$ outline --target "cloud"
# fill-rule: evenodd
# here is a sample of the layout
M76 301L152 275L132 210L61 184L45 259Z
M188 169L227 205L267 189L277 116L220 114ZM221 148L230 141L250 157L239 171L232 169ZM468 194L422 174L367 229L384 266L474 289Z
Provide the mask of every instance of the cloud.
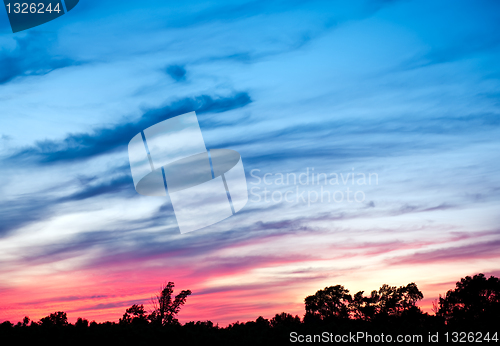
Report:
M128 164L102 172L103 177L113 176L113 179L99 179L94 176L77 176L74 180L57 187L52 187L26 195L22 195L0 202L0 238L9 234L13 231L30 224L45 220L53 216L54 212L59 204L67 202L78 201L105 195L119 194L123 197L136 197L137 195L133 187L133 182ZM69 185L74 186L77 191L71 194L61 197L61 192L67 189ZM148 221L150 225L159 221L153 218Z
M124 175L112 180L94 185L90 185L90 184L80 191L68 196L61 198L60 201L61 202L82 200L106 194L112 194L119 193L125 191L131 192L129 194L136 196L135 191L130 188L133 184L132 176L128 175Z
M190 276L199 277L216 277L229 276L243 273L258 268L262 268L288 265L302 262L314 259L314 257L310 255L296 255L291 258L287 255L278 256L276 255L254 255L252 256L246 256L214 257L205 257L204 262L190 274Z
M170 204L166 203L159 209L155 215L140 220L130 221L115 224L116 230L98 230L90 232L82 232L55 243L28 248L23 251L27 254L19 259L19 263L33 265L56 262L78 256L92 249L99 249L101 254L83 265L83 267L95 269L113 264L114 266L131 264L150 259L159 259L174 256L178 259L183 259L210 254L222 249L248 243L254 240L261 240L268 237L285 237L301 232L312 232L312 229L304 226L302 220L286 220L275 222L259 222L246 226L237 227L225 232L210 232L187 235L180 235L175 221L175 217ZM160 232L147 230L162 225L164 229Z
M0 202L0 238L11 233L13 231L34 222L42 220L49 217L50 210L52 207L53 199L49 198L35 197L30 198L19 198Z
M70 134L62 140L50 140L38 141L32 146L19 150L8 158L11 160L34 162L45 164L85 160L94 157L115 151L127 145L131 138L141 131L159 122L191 111L195 111L200 114L207 113L218 113L247 106L252 101L248 93L240 92L226 97L214 97L206 95L183 99L161 108L146 111L139 120L132 122L126 122L113 127L99 127L88 133L78 133Z
M411 119L405 116L380 119L337 119L323 122L311 120L306 123L291 123L286 127L268 130L262 125L262 132L246 132L239 136L229 138L221 137L217 143L212 143L212 147L251 147L258 144L260 149L246 151L244 157L244 163L249 165L281 162L291 160L295 161L304 159L325 158L340 160L350 160L358 158L407 156L417 153L446 149L453 149L459 145L464 146L463 135L482 137L492 131L498 132L500 125L498 114L494 113L477 113L451 116L437 116L428 118L418 117ZM352 145L352 138L363 138L363 141L357 141L356 145ZM245 123L252 124L252 119L241 119ZM427 140L421 140L423 135Z
M108 298L113 297L115 296L107 295L101 295L95 294L97 295L81 295L61 296L53 297L41 300L27 301L22 304L29 304L27 305L36 304L42 304L56 302L70 302L84 300L90 300Z
M104 195L119 194L123 197L136 197L137 195L133 187L133 182L130 172L129 164L113 168L102 173L103 177L113 176L113 179L100 179L95 176L87 176L79 175L72 181L70 181L61 186L52 187L26 195L21 195L0 202L0 238L7 235L16 230L30 224L45 220L53 216L58 204L75 201L79 201ZM76 191L68 195L61 197L61 193L67 189L69 185L74 186ZM150 225L159 221L153 218L148 221Z
M166 72L166 73L176 81L178 82L185 81L186 79L186 71L184 67L183 66L175 65L171 65L167 67Z
M246 64L258 62L277 55L289 53L304 48L307 44L316 39L326 32L330 28L326 26L315 32L306 31L295 34L289 41L285 42L278 46L270 46L265 49L260 48L258 49L252 49L245 47L246 50L238 50L227 54L211 55L191 61L194 64L205 64L207 63L231 61Z
M114 229L105 229L79 233L56 243L22 250L26 253L19 262L31 265L56 262L78 256L92 249L102 250L99 255L83 265L83 267L92 268L133 264L152 259L160 259L174 256L178 259L185 259L213 254L218 251L243 245L304 234L314 234L319 237L331 234L331 229L320 229L308 225L323 221L328 222L361 219L377 216L412 213L440 210L441 205L436 208L416 207L409 210L388 210L368 213L366 209L351 213L334 212L291 218L284 218L280 220L262 221L253 219L258 209L249 208L233 216L234 223L227 225L227 232L200 232L180 236L171 203L164 203L153 215L130 221L117 222ZM372 255L385 253L402 248L416 249L431 244L436 244L436 240L427 242L407 243L399 241L376 243L357 243L352 246L334 246L335 249L348 251L363 250ZM479 236L477 232L472 235L458 233L453 236L452 241L462 240ZM86 192L74 194L77 196L85 196ZM256 258L249 262L261 263ZM160 233L153 230L163 227ZM276 213L278 206L271 207ZM108 193L105 187L103 193ZM104 184L97 186L108 186ZM273 213L270 208L268 212Z
M5 48L0 51L0 66L3 66L0 70L0 84L8 83L17 77L41 75L47 74L54 70L63 68L79 64L79 62L66 57L58 56L51 52L51 48L56 39L53 35L35 30L29 30L25 36L12 36L16 44L14 49L9 51Z
M494 240L494 241L475 243L457 247L443 248L435 250L422 252L418 252L408 256L398 257L390 259L388 264L393 265L429 264L430 263L443 262L448 263L454 261L470 261L476 259L487 259L500 258L500 253L499 248L500 244L500 240Z
M451 7L447 7L447 17L449 24L443 23L443 16L437 11L425 14L427 18L425 22L405 23L419 32L419 36L425 41L426 51L418 54L402 64L403 68L416 69L436 64L445 64L478 57L490 54L496 54L500 45L500 38L495 33L500 30L498 16L500 6L498 2L484 2L474 6L464 3ZM412 16L423 14L417 12L424 11L424 7L415 2L408 6L415 6ZM431 29L446 24L447 29L437 36L435 30ZM467 23L467 30L464 30L464 23Z
M144 298L146 299L125 300L121 300L116 302L108 303L102 303L94 305L83 306L78 308L79 309L72 310L68 310L68 312L79 312L93 310L103 310L112 308L123 307L129 307L134 304L143 304L148 302L148 299Z

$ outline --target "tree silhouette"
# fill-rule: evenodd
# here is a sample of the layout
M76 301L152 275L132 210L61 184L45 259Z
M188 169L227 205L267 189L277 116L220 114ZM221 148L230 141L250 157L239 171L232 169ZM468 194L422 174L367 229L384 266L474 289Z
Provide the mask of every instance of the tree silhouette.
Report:
M60 312L51 313L50 315L40 319L40 322L42 326L67 326L68 322L66 312L58 311Z
M270 326L274 327L285 326L285 327L290 326L295 326L301 323L300 317L298 316L294 316L288 313L283 312L279 314L276 314L270 321Z
M82 319L84 318L79 317L76 322L75 325L76 327L81 328L85 328L89 326L89 321L86 319Z
M399 299L397 290L397 286L390 286L384 283L380 288L378 292L378 314L383 315L392 315L396 313L397 305Z
M135 304L128 308L119 322L91 322L79 317L74 325L69 324L65 312L55 312L41 319L39 324L26 318L14 325L8 321L0 323L0 338L5 344L24 343L46 343L56 341L72 344L76 342L84 344L94 343L131 344L146 344L167 343L233 345L280 344L289 339L292 332L297 332L301 335L317 335L327 330L337 333L345 333L350 331L387 332L394 334L421 334L426 331L443 332L450 330L484 331L483 335L493 341L497 341L498 322L500 318L500 280L494 277L486 278L482 273L473 277L467 277L456 283L456 288L451 290L436 303L436 316L423 313L415 304L424 297L415 283L397 287L385 285L365 296L363 290L351 296L344 286L339 285L327 287L304 299L306 312L303 319L285 312L276 315L269 320L261 316L254 321L232 323L225 327L216 326L211 322L190 322L182 325L175 319L191 292L186 290L173 297L174 286L173 281L163 285L153 301L154 308L149 317L143 305Z
M448 291L444 298L440 297L438 302L439 306L436 315L442 317L449 324L459 324L475 322L478 323L489 323L500 320L500 279L493 276L487 279L482 273L472 276L474 277L467 276L456 283L456 288Z
M411 283L406 286L402 286L398 288L399 295L400 297L400 301L398 305L399 312L406 311L413 309L418 301L423 299L423 293L420 291L415 283Z
M184 290L176 296L174 300L172 300L172 296L173 292L174 284L173 282L168 282L168 284L163 285L159 293L152 300L153 306L153 310L149 317L152 322L164 325L169 324L176 324L179 322L175 317L179 312L181 307L185 304L187 297L191 294L191 290Z
M415 283L411 283L406 286L401 286L398 288L395 286L390 286L385 284L378 290L378 309L377 314L382 315L400 315L405 311L415 310L417 301L423 299L423 295Z
M26 315L23 319L22 325L23 327L27 327L30 321L30 318L27 316Z
M379 297L378 292L374 290L368 297L363 296L364 291L360 291L356 293L353 297L349 307L353 318L355 319L368 321L372 319L378 310L378 305Z
M148 322L146 312L143 305L139 305L135 304L128 308L123 316L119 321L120 324L132 324L130 323L139 324L147 324Z
M364 291L357 292L354 296L350 295L348 290L341 285L331 286L317 292L313 295L305 298L306 319L317 318L322 319L333 318L338 318L342 319L351 318L357 320L371 321L374 317L381 318L392 316L400 316L403 314L422 314L421 310L415 304L424 297L414 282L407 285L398 287L385 284L377 291L372 291L369 296L363 296Z
M318 290L315 294L305 298L305 302L306 316L311 317L318 317L321 319L325 319L334 317L337 318L349 318L349 305L352 300L349 290L345 289L342 285L337 285L335 286L326 287L322 290Z

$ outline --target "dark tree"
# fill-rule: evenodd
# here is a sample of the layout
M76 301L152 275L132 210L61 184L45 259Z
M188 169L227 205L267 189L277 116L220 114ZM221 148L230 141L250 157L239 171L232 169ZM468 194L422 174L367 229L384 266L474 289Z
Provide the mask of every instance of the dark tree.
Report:
M147 315L143 305L139 305L135 304L128 308L123 316L119 321L120 324L148 324Z
M423 295L414 282L407 285L398 287L384 284L378 291L372 291L370 296L363 296L363 291L358 292L353 296L349 306L350 316L354 319L368 321L372 321L375 317L380 318L391 316L399 316L411 314L416 316L423 313L416 305L419 300L423 299Z
M349 290L345 289L342 285L337 285L335 286L325 287L325 289L317 291L314 295L309 296L305 298L306 317L318 317L321 319L325 319L334 317L337 318L349 318L349 305L352 300Z
M255 324L258 326L262 328L266 328L270 326L270 321L265 318L261 316L260 316L256 319Z
M41 319L40 322L42 326L67 326L68 322L66 312L59 311L51 314Z
M500 321L500 279L493 276L487 279L482 273L471 277L467 276L456 283L456 288L447 292L444 298L440 296L438 304L437 316L444 318L447 324L482 323L490 324L493 321Z
M152 299L153 307L153 312L149 316L149 318L152 322L157 323L164 325L169 324L176 324L179 322L175 317L178 313L183 305L185 304L187 297L191 294L191 290L184 290L179 293L172 301L172 296L173 292L174 284L173 282L168 282L168 284L164 285L156 296L156 297Z
M296 315L297 316L294 316L288 313L283 312L280 314L276 314L270 321L270 325L275 328L276 327L283 326L287 327L290 326L295 326L301 323L300 317Z
M89 326L89 321L86 319L82 319L84 318L79 317L76 322L75 325L76 327L81 328L85 328Z
M378 292L378 309L377 313L383 315L392 315L396 314L398 306L398 302L400 301L399 293L396 286L390 286L385 284L381 286Z
M23 327L27 327L30 321L30 318L27 316L26 315L23 319L22 325Z
M5 321L0 324L0 330L7 330L12 328L13 326L13 324L9 321Z
M414 310L418 301L423 299L423 293L420 291L415 283L411 283L406 286L399 286L398 291L400 300L398 304L397 309L399 313L406 311Z
M378 306L379 296L376 290L372 291L370 296L367 297L363 296L364 291L360 291L356 293L353 297L349 307L353 318L355 319L368 321L372 319L378 310Z
M395 286L390 286L385 284L378 290L378 307L377 314L384 316L399 316L405 312L412 311L416 312L421 311L416 307L416 303L423 298L423 295L414 282L398 288Z

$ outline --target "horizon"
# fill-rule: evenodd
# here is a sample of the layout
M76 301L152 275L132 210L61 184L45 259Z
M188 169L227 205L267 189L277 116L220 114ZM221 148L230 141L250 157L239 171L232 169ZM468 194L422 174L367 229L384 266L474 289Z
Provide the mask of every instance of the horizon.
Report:
M416 302L416 306L423 310L421 311L430 315L435 315L434 304L438 305L438 297L446 297L446 292L456 288L454 283L452 287L435 299L426 298L425 293L422 300ZM303 305L302 310L303 313L291 313L288 311L283 311L272 313L267 316L259 315L246 320L226 321L223 323L215 323L213 324L224 328L235 323L245 323L251 321L255 321L257 318L262 317L269 320L277 314L283 313L289 313L294 316L298 316L302 320L305 314L305 308ZM70 312L68 319L69 324L73 324L80 318L85 319L91 322L101 323L110 322L118 323L123 316L125 310L123 310L121 314L118 318L98 320L86 317L85 315L72 316ZM138 300L133 304L143 305L146 312L149 313L155 310L152 302L159 290L151 295L150 299ZM183 318L182 313L178 317L179 323L184 324L190 322L195 322L199 321L203 322L208 321L214 322L206 319L199 320L186 318ZM186 304L182 308L183 313L186 310L193 295L196 296L195 291L188 296ZM47 317L50 313L42 314L42 317L34 319L28 316L32 322L38 322L43 317ZM182 289L174 289L173 295L179 294ZM372 290L364 290L364 296L368 295ZM17 321L8 319L4 321L9 321L14 324L22 320ZM196 315L197 308L193 306L190 310L194 310L194 315ZM72 296L70 300L77 300L79 297ZM350 291L346 286L345 288L349 290L349 294L354 295L355 292ZM487 278L494 275L484 275ZM109 316L114 316L114 314L109 314ZM58 312L56 311L52 311L49 313ZM474 275L469 275L469 277L473 277ZM129 308L131 306L125 307L125 309ZM308 294L312 295L317 292ZM458 283L461 280L457 280ZM430 307L428 303L431 303ZM321 287L318 291L322 289Z

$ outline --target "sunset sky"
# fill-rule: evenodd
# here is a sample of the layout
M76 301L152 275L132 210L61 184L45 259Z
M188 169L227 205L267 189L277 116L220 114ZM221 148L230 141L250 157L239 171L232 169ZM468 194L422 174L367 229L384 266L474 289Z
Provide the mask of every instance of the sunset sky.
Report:
M226 1L140 1L82 0L71 12L39 27L13 34L3 6L0 10L0 263L0 321L17 322L27 315L35 321L55 311L67 311L70 323L81 317L98 321L117 321L133 303L151 308L150 300L164 282L174 281L176 293L188 288L193 292L179 315L180 322L211 320L220 325L272 316L283 311L304 316L304 298L327 286L342 284L353 293L377 289L383 284L398 286L415 282L425 296L419 305L429 313L433 302L468 274L500 275L500 2L496 1ZM210 227L181 235L169 198L140 196L134 189L126 146L135 134L162 120L196 110L207 149L228 148L241 153L250 199L241 212Z

